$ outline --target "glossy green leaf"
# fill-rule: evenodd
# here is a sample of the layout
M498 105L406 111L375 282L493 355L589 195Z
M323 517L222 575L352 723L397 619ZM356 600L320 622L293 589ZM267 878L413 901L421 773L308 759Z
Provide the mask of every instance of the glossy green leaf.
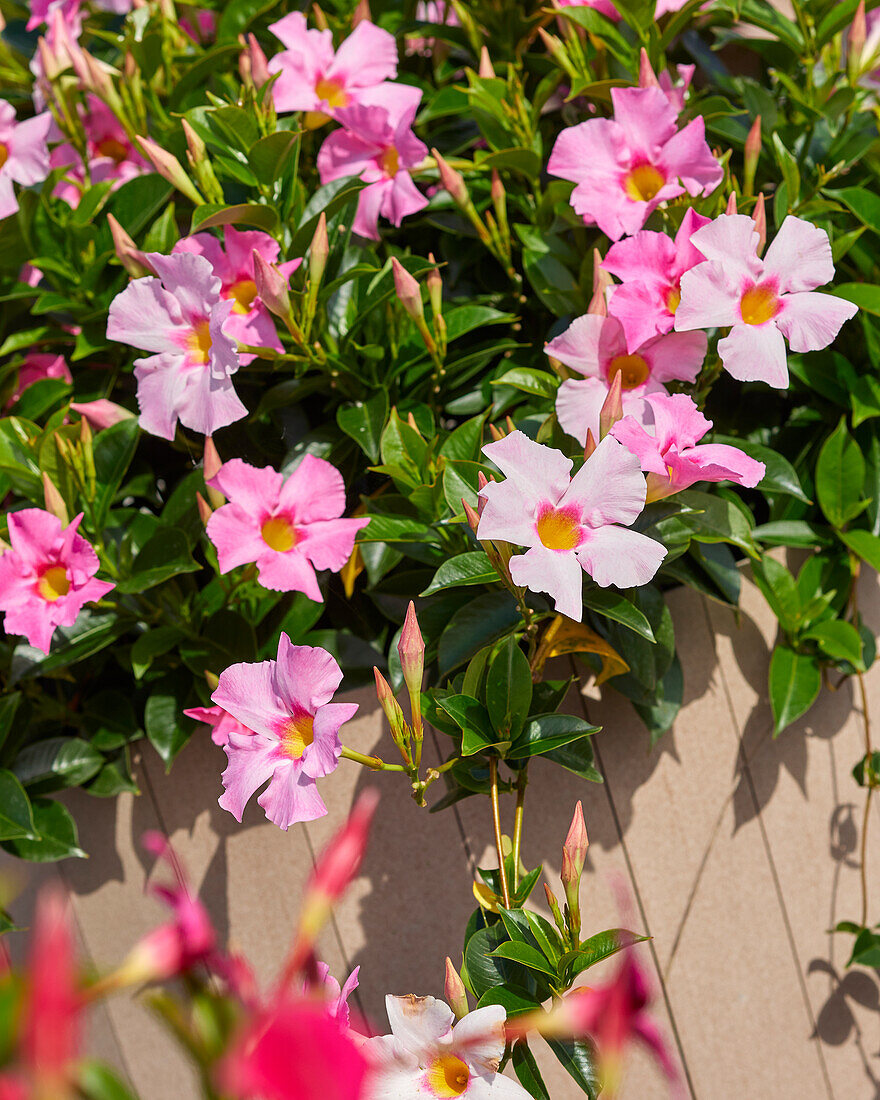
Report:
M380 460L380 443L388 415L388 393L381 388L366 400L345 406L341 406L337 409L336 418L340 428L360 446L371 462L376 463Z
M492 381L492 386L509 386L539 398L554 399L560 383L559 377L548 371L544 371L523 367L517 367L509 370L499 378Z
M512 596L506 592L493 592L479 596L466 604L456 612L441 635L438 647L438 657L440 676L445 675L470 659L478 650L497 640L521 622L520 611Z
M501 743L505 738L496 733L485 707L476 699L463 695L453 695L438 699L438 705L452 718L462 731L462 756L470 756L487 748Z
M121 421L97 433L93 444L97 486L94 508L96 526L100 529L105 525L110 508L134 457L139 440L140 432L137 419L133 417Z
M12 770L23 785L37 787L43 793L53 790L80 785L96 775L103 765L105 757L88 742L76 737L54 737L30 743L17 754Z
M849 622L837 618L818 623L800 634L800 638L816 641L823 654L835 660L847 661L860 671L864 670L861 638L857 629Z
M37 835L30 800L19 780L12 772L6 769L0 769L0 840L8 840L21 838L36 839Z
M273 206L251 203L246 203L229 206L207 204L194 208L190 233L226 225L249 225L268 232L273 232L277 226L278 216Z
M144 545L136 556L132 566L131 576L117 585L121 593L143 592L160 584L174 576L197 571L200 567L192 558L186 537L180 529L163 525Z
M423 598L445 589L498 582L499 578L497 572L484 551L469 551L449 559L442 564L435 574L429 586L420 594Z
M771 658L769 676L769 686L771 706L774 719L774 736L778 736L785 728L805 713L813 704L818 696L821 686L821 671L819 663L814 657L798 653L785 645L776 645Z
M587 969L622 950L626 949L639 942L643 942L650 938L621 928L614 928L595 934L582 943L577 951L573 951L563 957L562 963L567 967L570 980Z
M504 942L492 952L493 957L510 959L527 967L545 974L555 980L557 976L555 970L540 951L526 943L515 941Z
M711 442L733 446L743 451L752 458L765 464L766 472L757 487L764 493L779 493L794 497L807 504L812 503L804 492L795 469L783 455L769 447L736 437L713 433Z
M144 718L146 734L168 769L179 751L184 747L195 728L195 722L183 714L185 695L192 677L183 670L180 675L168 675L155 684L145 706Z
M830 523L836 527L841 527L864 509L862 494L865 477L865 461L857 444L846 428L846 418L842 417L837 427L822 447L816 467L816 488L819 504Z
M39 798L32 801L34 828L39 838L34 840L22 838L3 842L2 847L20 858L34 862L51 862L70 857L83 857L87 854L79 847L76 825L67 808L56 800Z
M597 1100L601 1090L597 1054L592 1045L586 1042L574 1042L555 1039L547 1039L548 1044L558 1060L590 1100Z
M532 677L528 660L518 645L514 636L510 635L506 639L489 666L486 684L486 697L489 716L494 728L507 739L512 739L519 733L530 707L532 695Z
M868 531L857 529L838 532L840 538L853 553L875 570L880 571L880 537Z
M292 157L299 136L296 132L286 131L276 131L276 132L260 138L248 150L248 164L259 181L267 185L273 184L283 173Z
M511 1063L519 1081L534 1100L550 1100L550 1096L541 1074L534 1056L529 1048L527 1040L516 1040L513 1047L511 1057Z
M599 732L601 728L590 724L584 720L573 715L561 714L544 714L529 720L519 737L515 740L505 755L511 760L524 759L543 754Z
M637 634L651 642L655 641L654 633L646 616L627 598L613 588L586 587L584 594L584 605L594 611L626 626Z

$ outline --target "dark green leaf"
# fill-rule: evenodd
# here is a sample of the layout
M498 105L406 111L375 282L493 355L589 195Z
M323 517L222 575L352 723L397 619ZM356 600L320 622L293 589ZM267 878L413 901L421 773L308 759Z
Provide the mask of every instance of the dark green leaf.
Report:
M197 571L200 567L192 558L186 537L180 529L163 525L143 546L134 560L130 578L119 583L118 590L123 593L140 593L152 588L177 575Z
M599 732L601 727L594 726L575 716L564 714L544 714L530 720L505 755L509 759L517 760L547 753Z
M336 418L340 428L361 447L371 462L376 463L380 460L380 442L388 414L388 396L386 391L380 389L365 401L346 406L341 406L337 409Z
M576 1042L548 1039L548 1044L559 1061L590 1100L596 1100L600 1092L600 1080L597 1065L597 1057L595 1049L586 1042Z
M569 980L597 963L634 944L650 938L624 929L614 928L595 934L581 944L578 950L565 957L566 964L569 969Z
M493 583L499 580L497 572L484 551L472 551L460 554L444 562L436 572L429 586L420 595L425 597L441 590L458 587Z
M37 835L30 802L27 794L16 776L6 769L0 769L0 840L8 840L21 838L36 839Z
M104 757L90 743L75 737L55 737L28 744L18 754L13 765L13 771L23 785L37 787L44 793L66 787L79 786L97 774L104 762Z
M836 527L841 527L863 510L862 492L865 478L865 462L858 445L846 429L846 418L842 417L837 427L822 447L816 467L816 490L820 506L827 519Z
M467 661L481 648L497 640L521 622L520 611L512 596L506 592L492 592L480 596L466 604L456 612L441 635L438 648L439 673L442 677Z
M273 232L277 226L278 216L273 207L260 204L247 203L229 206L207 204L194 208L190 232L203 231L209 228L227 225L251 225L268 232Z
M136 451L139 438L139 428L137 418L123 419L98 433L94 441L94 457L97 487L94 509L96 527L101 530L106 523L108 513L114 498L120 487Z
M774 718L774 737L808 710L816 700L821 687L821 668L816 658L797 653L786 645L778 645L772 653L769 676L769 685L771 706Z
M32 801L34 826L39 840L20 839L3 842L2 847L20 858L34 862L51 862L70 857L84 857L86 853L79 848L75 822L64 805L54 800L39 798Z
M534 1100L550 1100L550 1096L542 1077L536 1061L528 1046L527 1040L519 1040L514 1044L512 1052L511 1063L520 1082Z
M850 623L836 618L818 623L799 635L803 639L815 640L824 654L832 659L847 661L862 672L864 668L862 658L862 643L858 630Z
M651 642L655 641L654 633L647 618L632 602L614 589L594 587L586 587L584 594L584 605L594 611L626 626L637 634Z
M509 635L490 664L486 684L486 699L489 716L493 726L506 739L511 739L519 733L530 707L532 695L532 677L528 660L518 645L514 636Z
M555 980L557 976L555 970L541 952L528 944L517 941L504 942L492 952L493 957L509 959L525 966L543 973Z
M875 570L880 570L880 538L868 531L857 529L846 531L838 532L840 538L853 553Z

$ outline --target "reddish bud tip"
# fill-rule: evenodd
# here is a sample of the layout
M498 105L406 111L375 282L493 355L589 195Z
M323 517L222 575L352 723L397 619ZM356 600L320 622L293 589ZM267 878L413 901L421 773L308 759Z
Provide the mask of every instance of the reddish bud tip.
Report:
M759 237L758 249L757 249L759 256L766 245L767 235L767 223L765 201L763 191L759 195L752 215L756 231Z
M622 393L622 373L618 370L614 375L606 398L600 411L600 439L604 439L615 423L623 418Z
M597 444L591 429L588 429L586 439L584 454L585 459L589 459L596 450Z
M444 993L446 1002L453 1011L457 1019L463 1018L468 1012L468 1004L466 991L462 980L449 957L446 957L445 966L445 976Z
M278 317L285 318L290 317L291 307L288 289L288 281L277 267L267 262L256 248L253 252L254 278L258 296L269 311Z
M639 88L655 87L660 88L658 79L651 65L647 52L643 46L640 52L639 77Z
M45 506L46 510L59 519L63 526L67 526L69 519L67 508L60 492L47 473L43 472L42 479Z
M492 78L496 76L489 54L488 48L484 45L481 50L478 74L481 78Z
M736 195L733 191L728 200L725 213L728 215L735 215L737 212L737 204Z
M458 205L465 206L469 201L469 194L463 176L449 166L443 157L436 149L432 149L432 154L436 162L439 172L441 185L451 196Z
M421 297L421 292L418 282L404 267L396 257L391 260L396 294L407 314L414 319L420 319L425 315Z

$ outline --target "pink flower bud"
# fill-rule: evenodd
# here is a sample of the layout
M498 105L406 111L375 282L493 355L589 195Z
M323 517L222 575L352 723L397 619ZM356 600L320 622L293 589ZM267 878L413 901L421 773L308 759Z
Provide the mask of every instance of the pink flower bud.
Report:
M757 115L751 127L745 143L744 158L744 170L745 188L747 195L752 193L755 176L762 146L762 135L761 128L762 122L761 115Z
M70 406L71 411L77 413L89 423L93 429L100 430L110 427L119 422L126 419L134 419L134 414L121 406L106 399L99 399L82 403L72 402Z
M491 187L490 192L493 203L496 207L503 203L506 198L506 192L499 174L497 170L493 168L491 175Z
M212 484L213 480L219 472L222 466L222 462L211 435L205 435L203 462L203 474L207 489L208 499L213 509L219 508L226 503L226 496Z
M733 191L729 197L727 204L725 213L728 215L735 215L737 212L737 204L736 195Z
M466 206L469 201L469 194L463 176L449 166L445 160L436 149L432 149L432 154L436 162L440 176L441 185L459 206Z
M849 31L847 47L847 62L849 71L852 76L856 76L860 73L862 57L867 38L867 29L866 12L864 0L860 0Z
M444 997L447 1003L454 1013L457 1019L461 1019L468 1014L469 1009L468 1004L466 990L462 980L449 957L446 957L445 966L445 974Z
M436 318L442 314L442 279L438 268L434 267L427 273L426 281L433 314ZM433 254L430 252L428 258L431 263L435 263Z
M207 502L198 490L196 496L197 506L202 523L206 526L213 513L211 506Z
M617 371L613 378L606 398L600 411L599 423L600 429L600 439L604 439L615 423L623 418L622 393L622 377L621 372Z
M196 163L205 157L207 150L204 142L184 117L181 122L190 155Z
M591 429L587 429L584 453L585 460L590 458L597 448L597 444Z
M462 503L463 509L470 527L475 534L477 533L479 524L479 515L468 502L462 498Z
M271 74L268 69L268 62L265 54L254 34L250 32L247 37L248 46L247 51L250 67L251 80L256 88L262 87L269 79Z
M483 45L481 50L478 74L481 78L493 78L496 76L487 47Z
M393 740L400 748L404 745L407 733L406 723L403 711L390 686L378 669L374 667L374 674L376 686L377 698L389 723Z
M415 320L424 318L424 309L419 285L417 281L403 266L396 257L391 260L396 294L404 309L409 316Z
M151 139L138 135L137 141L143 155L147 157L157 172L196 205L201 205L204 201L195 186L189 178L178 160Z
M326 223L326 214L321 212L312 240L309 253L309 278L311 283L319 283L323 275L329 254L329 242Z
M254 279L259 298L270 312L283 319L291 316L291 306L288 289L288 281L276 267L266 261L256 248L253 252L254 274Z
M638 86L641 88L656 87L660 87L659 81L651 65L647 52L643 46L640 52L639 77Z
M66 528L69 522L67 507L61 494L47 473L43 472L42 478L45 506L46 510L58 518Z
M397 647L404 679L410 695L417 694L421 691L424 668L425 644L418 623L414 602L410 601Z
M352 15L352 28L357 27L362 21L371 21L371 13L369 4L369 0L359 0L359 1Z
M581 801L577 801L571 824L563 848L563 860L562 879L563 883L579 881L584 865L589 842L584 820Z
M767 225L765 201L763 191L759 195L752 215L756 232L758 233L759 239L757 251L759 256L766 244L767 234Z
M139 250L131 238L112 214L108 213L107 218L114 244L116 255L126 272L133 278L139 278L148 274L157 274L143 251Z

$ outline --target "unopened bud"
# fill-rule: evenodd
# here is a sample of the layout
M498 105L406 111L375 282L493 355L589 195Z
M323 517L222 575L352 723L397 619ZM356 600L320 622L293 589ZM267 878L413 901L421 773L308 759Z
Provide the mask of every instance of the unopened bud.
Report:
M589 842L582 809L582 804L579 800L576 805L568 833L563 846L563 860L561 877L563 882L566 886L578 883L582 874Z
M69 519L67 508L63 498L48 474L44 472L42 478L45 506L46 510L59 519L63 526L67 526Z
M757 252L761 254L766 244L767 234L767 223L765 201L763 192L761 192L758 197L755 207L752 214L755 230L759 237Z
M216 509L222 506L226 501L225 495L211 484L223 465L211 435L206 435L204 445L203 468L203 474L207 489L208 499L212 507Z
M213 509L204 498L199 491L196 491L196 496L197 506L200 518L204 526L206 526L213 513Z
M288 318L291 314L291 306L288 288L288 282L277 267L267 262L256 248L253 252L254 274L254 280L258 295L261 301L271 313L283 319Z
M413 735L419 740L422 735L421 704L421 691L424 668L425 644L418 623L414 602L410 601L397 647L404 679L410 699L412 714Z
M498 427L497 425L490 423L488 426L490 434L492 435L493 441L497 442L505 438L506 432Z
M619 369L614 375L608 393L600 411L599 424L600 440L607 436L614 424L623 418L622 393L622 373Z
M108 428L125 419L134 419L134 414L121 406L106 399L98 399L93 401L80 403L72 402L69 407L71 411L76 413L88 421L93 429L100 430Z
M470 526L475 535L477 532L480 518L478 513L467 501L462 498L462 504L465 515Z
M442 312L442 280L438 267L433 267L427 274L426 281L432 312L435 318L440 316ZM428 258L431 263L435 262L433 254L430 252Z
M587 428L584 456L585 460L589 459L596 450L597 444L591 429Z
M408 732L403 711L391 688L378 668L374 667L374 673L378 700L388 721L392 737L405 759L408 760L408 755L405 746Z
M643 46L640 52L639 75L638 86L642 88L655 87L659 88L660 86L657 76L652 67L646 50Z
M441 185L459 206L466 206L470 200L469 194L463 176L455 170L451 168L439 152L432 148L432 154L436 162L439 172Z
M109 213L106 215L113 241L116 255L121 265L132 278L139 278L146 275L156 273L144 252L137 247L132 239L113 215Z
M480 54L480 60L478 74L481 78L494 78L496 75L491 61L488 49L484 44Z
M312 240L309 253L309 278L312 283L319 284L323 275L329 254L329 242L326 223L326 214L321 212Z
M762 146L761 123L762 125L761 115L757 115L746 139L744 155L744 194L749 195L753 194L755 177Z
M184 117L181 122L190 156L192 157L194 162L198 162L206 156L206 147L204 142Z
M268 63L265 53L253 33L249 33L247 37L248 46L247 51L250 69L251 80L256 88L262 87L269 79L271 74L268 69Z
M862 57L867 39L867 26L865 5L864 0L860 0L849 31L847 46L847 68L851 79L854 80L861 74Z
M562 69L571 76L575 75L576 71L562 41L557 37L550 34L539 26L538 33L546 49Z
M151 139L138 135L137 142L143 154L151 163L157 172L196 205L202 205L204 201L196 188L185 172L179 161Z
M362 21L371 21L371 13L369 4L369 0L359 0L359 1L352 15L352 28L357 27Z
M419 285L417 281L403 266L396 257L391 260L396 294L404 309L411 318L418 320L424 317L424 309Z
M547 902L557 927L562 934L565 936L566 928L557 899L548 885L544 882L544 889Z
M725 212L728 215L735 215L737 212L737 201L735 192L731 192L727 204Z
M466 990L462 980L449 957L446 957L445 970L444 996L447 1003L455 1015L457 1019L461 1019L468 1014L469 1009L468 1004Z

